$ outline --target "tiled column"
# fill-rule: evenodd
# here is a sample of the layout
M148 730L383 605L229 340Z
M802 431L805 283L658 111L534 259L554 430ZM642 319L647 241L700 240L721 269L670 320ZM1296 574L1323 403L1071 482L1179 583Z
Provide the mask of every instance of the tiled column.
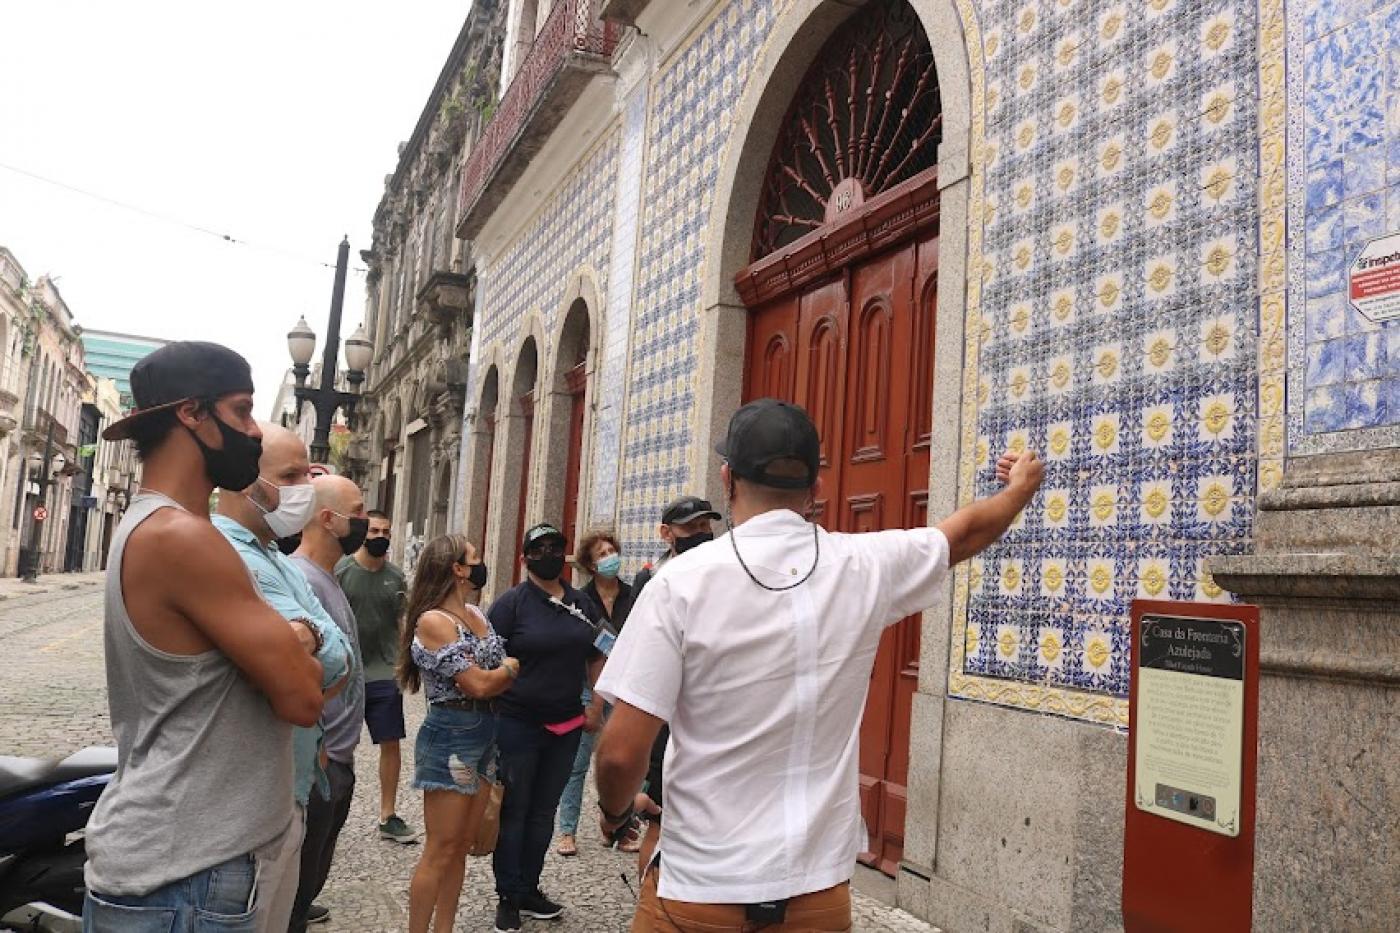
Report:
M594 416L593 463L590 515L602 523L615 518L619 469L620 443L624 417L624 401L631 329L634 269L636 258L648 90L645 79L630 91L625 103L617 180L602 356L598 379L599 403Z

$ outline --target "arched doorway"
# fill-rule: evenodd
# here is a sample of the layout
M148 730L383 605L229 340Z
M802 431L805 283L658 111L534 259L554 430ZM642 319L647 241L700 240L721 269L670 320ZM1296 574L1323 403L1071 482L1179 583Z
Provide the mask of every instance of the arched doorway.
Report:
M519 583L522 574L521 559L521 537L527 525L527 515L532 449L534 441L534 423L538 366L538 348L533 334L525 340L518 357L512 384L511 416L519 420L516 429L511 432L512 444L507 464L519 463L519 473L517 481L514 524L509 533L510 552L513 556L511 574L512 583Z
M562 450L551 445L548 498L545 514L560 521L559 525L571 547L576 546L578 535L588 393L588 359L590 343L590 318L587 303L580 297L571 304L560 332L552 386L551 437L565 439Z
M468 527L468 537L484 550L491 512L491 503L494 490L492 484L492 468L495 449L498 417L499 370L493 365L487 370L477 411L476 435L472 450L472 480L468 495L476 497L475 503L468 502L468 514L475 516Z
M919 18L904 0L876 0L840 27L821 50L796 91L772 151L755 219L750 263L734 280L749 314L744 399L773 396L795 401L809 410L821 433L824 499L817 503L817 520L830 530L859 532L927 524L938 247L937 147L941 139L941 106L932 50ZM912 699L918 683L920 619L913 616L886 630L874 667L861 732L860 777L862 811L873 840L862 860L893 876L902 856Z

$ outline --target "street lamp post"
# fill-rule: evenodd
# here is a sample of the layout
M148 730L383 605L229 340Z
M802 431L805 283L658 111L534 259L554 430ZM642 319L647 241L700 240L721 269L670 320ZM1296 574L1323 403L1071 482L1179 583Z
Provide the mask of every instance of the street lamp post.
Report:
M40 563L41 538L47 514L47 490L54 482L52 474L62 470L65 463L61 453L56 464L53 455L53 442L55 419L50 415L42 460L37 465L39 469L36 483L38 487L37 504L31 517L30 538L28 549L28 558L23 577L25 582L32 583L36 582Z
M350 415L358 399L358 390L369 364L372 348L361 327L346 341L347 380L355 391L343 392L334 388L340 345L340 331L349 249L348 236L339 245L326 343L323 355L319 387L306 386L310 362L315 347L316 337L303 316L288 336L288 347L293 363L298 422L304 404L310 402L316 415L316 428L310 448L311 461L319 463L328 462L330 453L329 432L336 408L343 408Z

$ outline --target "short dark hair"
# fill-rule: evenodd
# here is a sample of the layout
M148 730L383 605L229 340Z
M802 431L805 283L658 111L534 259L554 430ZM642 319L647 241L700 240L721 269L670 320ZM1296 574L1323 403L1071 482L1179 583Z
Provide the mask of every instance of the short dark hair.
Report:
M133 443L138 460L144 462L158 450L174 430L180 426L175 408L161 410L131 422L129 436Z
M371 509L366 512L367 518L374 519L381 519L386 521L390 521L390 516L384 511L377 509Z

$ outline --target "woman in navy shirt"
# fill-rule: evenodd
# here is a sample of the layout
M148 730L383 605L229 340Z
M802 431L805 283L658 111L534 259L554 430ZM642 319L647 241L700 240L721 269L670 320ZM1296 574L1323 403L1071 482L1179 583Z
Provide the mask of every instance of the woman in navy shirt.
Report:
M581 698L584 687L591 687L602 667L603 657L594 647L601 615L591 599L560 579L565 564L566 538L556 527L541 523L525 531L522 549L527 578L497 599L487 612L490 623L505 643L506 652L520 661L520 674L510 688L497 699L499 772L505 788L493 865L499 899L495 928L502 933L520 930L521 915L542 919L558 918L565 908L544 895L538 884L552 835L556 810L569 777L584 729L595 732L601 722L601 700L585 711Z

